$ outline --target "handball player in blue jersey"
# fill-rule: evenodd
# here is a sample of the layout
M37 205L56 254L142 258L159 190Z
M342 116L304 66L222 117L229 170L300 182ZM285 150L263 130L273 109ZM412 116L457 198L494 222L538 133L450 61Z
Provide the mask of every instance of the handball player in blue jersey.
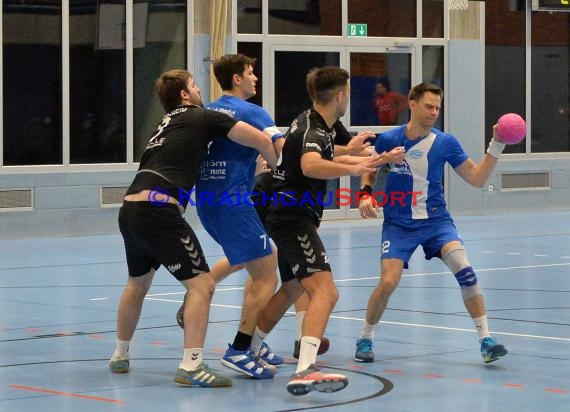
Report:
M251 279L246 286L239 330L222 359L222 364L237 371L258 379L272 378L275 372L273 365L281 364L283 359L271 351L261 338L252 343L258 315L273 294L277 285L276 254L250 198L255 180L256 160L259 154L257 150L233 143L228 139L217 139L210 144L204 157L196 185L196 202L198 215L204 228L222 247L227 259L219 262L212 269L212 275L217 283L239 268L245 267ZM257 78L253 71L256 59L240 54L228 54L213 63L214 74L224 93L218 100L206 105L206 109L228 115L236 120L244 121L268 135L274 143L275 148L278 153L283 143L283 136L266 110L245 100L255 95Z
M379 283L370 296L362 333L356 343L355 360L363 362L374 362L373 346L374 330L387 306L390 297L396 288L413 252L421 245L427 260L437 256L445 263L454 275L459 285L464 303L474 322L479 339L481 354L485 363L499 359L507 354L506 348L490 336L483 296L474 270L470 264L461 238L447 209L443 191L443 175L445 163L449 163L459 176L473 186L481 188L490 176L505 146L499 139L494 128L493 138L483 159L477 164L466 154L455 137L434 128L441 108L443 92L437 85L421 83L411 89L408 99L411 116L408 123L380 135L375 141L375 149L378 154L402 146L406 153L404 163L391 165L384 198L380 200L383 204L384 219L381 246L381 275ZM373 197L365 196L358 205L363 218L377 218L376 206ZM361 191L371 193L376 177L374 173L363 175Z

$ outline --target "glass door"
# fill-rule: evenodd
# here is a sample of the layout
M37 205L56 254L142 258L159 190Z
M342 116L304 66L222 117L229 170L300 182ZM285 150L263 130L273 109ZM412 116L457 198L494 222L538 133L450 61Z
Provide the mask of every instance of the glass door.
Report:
M325 45L309 46L274 45L271 49L271 58L269 63L273 69L263 71L271 74L270 87L264 90L263 100L269 103L266 107L274 116L277 125L284 133L297 115L311 106L305 87L305 76L311 68L329 65L336 65L346 68L351 74L351 94L349 106L346 115L340 120L353 135L365 129L380 133L408 120L407 96L413 81L412 69L415 63L413 57L413 47L342 47ZM354 218L359 217L355 197L360 185L360 177L346 177L330 180L327 186L327 195L324 200L325 208L323 220ZM385 181L380 172L375 189L381 190Z
M388 130L396 126L407 122L408 116L407 96L412 85L414 61L413 48L409 47L359 48L350 48L347 53L348 65L351 76L351 94L349 116L345 125L354 134L365 130L369 130L377 134ZM344 201L343 205L346 212L345 218L354 218L359 217L356 195L360 187L360 177L346 177L341 180L342 187L350 189L351 205L347 206L348 200ZM383 201L382 193L386 182L386 170L381 168L378 174L374 191L379 202Z

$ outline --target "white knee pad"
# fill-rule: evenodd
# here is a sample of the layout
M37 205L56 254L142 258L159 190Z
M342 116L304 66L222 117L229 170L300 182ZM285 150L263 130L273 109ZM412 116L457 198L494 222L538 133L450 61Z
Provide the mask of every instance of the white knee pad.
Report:
M481 288L478 284L478 280L476 275L467 258L466 252L464 246L457 246L448 251L442 259L454 275L461 289L463 300L466 301L474 297L482 294Z

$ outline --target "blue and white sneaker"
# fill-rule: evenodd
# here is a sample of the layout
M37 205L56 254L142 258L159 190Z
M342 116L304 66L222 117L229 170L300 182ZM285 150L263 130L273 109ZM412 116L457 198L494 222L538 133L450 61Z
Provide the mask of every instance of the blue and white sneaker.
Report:
M264 342L263 342L260 350L258 356L260 358L270 365L274 365L275 366L280 365L284 363L284 359L280 356L274 353L268 345Z
M372 340L367 338L359 338L356 343L356 348L354 358L354 360L359 362L370 363L374 361L374 357L373 348L374 346Z
M252 352L248 350L242 351L234 350L231 344L228 344L228 348L225 355L221 360L222 364L227 367L251 377L258 379L271 379L275 374L275 367L265 366L256 360Z
M508 352L504 345L498 343L496 339L491 337L486 337L481 340L481 354L485 363L489 363L497 360L505 356Z

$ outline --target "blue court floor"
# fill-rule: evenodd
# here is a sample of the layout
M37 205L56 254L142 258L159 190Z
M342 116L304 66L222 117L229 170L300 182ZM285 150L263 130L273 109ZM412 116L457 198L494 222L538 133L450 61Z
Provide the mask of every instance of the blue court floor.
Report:
M332 343L329 352L319 358L323 370L340 371L349 377L349 387L334 394L313 393L295 398L284 389L295 366L292 355L296 319L292 313L286 316L267 340L274 351L289 358L272 380L260 381L243 378L224 368L218 360L238 328L244 273L235 274L218 286L212 306L205 355L210 366L235 377L234 387L218 389L189 388L171 381L182 354L182 333L174 318L185 291L164 269L160 269L145 303L139 327L131 347L131 372L120 376L109 372L106 361L114 350L116 309L127 275L120 235L7 241L0 241L0 411L266 411L479 411L570 411L570 212L460 217L455 220L464 238L469 256L483 286L492 334L508 347L510 355L493 364L483 364L472 322L463 305L455 280L439 260L425 261L419 249L389 305L375 338L376 363L360 364L352 360L355 339L359 335L368 297L378 278L380 221L324 222L320 230L329 254L340 295L326 332ZM221 257L221 250L201 231L197 231L211 264Z

